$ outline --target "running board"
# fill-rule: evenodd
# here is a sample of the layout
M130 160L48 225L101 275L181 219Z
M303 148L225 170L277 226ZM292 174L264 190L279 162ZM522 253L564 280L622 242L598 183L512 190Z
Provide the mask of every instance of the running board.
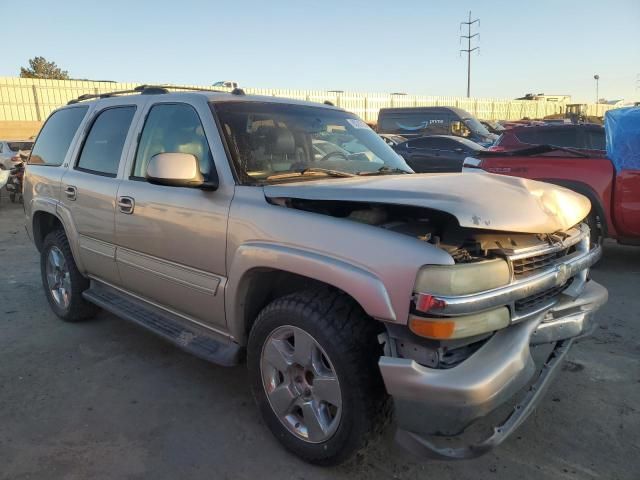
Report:
M224 366L233 366L239 364L243 358L244 350L241 346L229 340L221 338L213 332L209 333L203 328L196 326L189 325L189 321L168 312L106 285L93 281L90 288L83 292L83 298L117 316L133 322L153 332L176 345L182 349L203 359Z

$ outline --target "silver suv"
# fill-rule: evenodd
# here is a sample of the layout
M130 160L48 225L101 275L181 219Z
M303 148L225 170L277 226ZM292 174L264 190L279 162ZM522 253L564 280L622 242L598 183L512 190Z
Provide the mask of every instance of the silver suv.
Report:
M419 455L440 458L471 458L492 449L516 429L538 403L574 340L594 329L594 313L607 299L607 290L589 278L589 267L600 257L601 247L592 244L584 219L591 207L587 198L554 185L489 174L414 174L400 157L358 117L333 106L247 95L242 92L171 92L161 87L142 87L125 95L84 96L51 114L36 140L25 175L24 194L27 229L41 255L42 283L52 310L65 321L82 321L95 315L99 307L139 324L200 357L222 365L235 365L246 360L251 387L266 424L283 445L308 462L327 465L343 462L378 436L395 415L396 440ZM472 442L464 432L470 424L492 420L495 430L484 439ZM506 403L513 407L505 421L488 415Z

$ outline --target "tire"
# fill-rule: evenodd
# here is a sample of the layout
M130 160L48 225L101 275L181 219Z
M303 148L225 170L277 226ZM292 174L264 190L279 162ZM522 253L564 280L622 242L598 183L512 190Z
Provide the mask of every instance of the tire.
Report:
M82 296L83 291L89 288L89 280L80 273L76 265L66 236L63 230L58 229L51 232L45 237L41 251L40 261L42 282L46 297L53 312L61 319L68 322L76 322L89 319L95 316L98 311L98 307L86 301ZM59 276L57 284L64 285L64 300L60 300L61 294L57 299L51 288L49 277L53 264L47 265L50 261L50 256L56 257L58 262L64 266L53 274Z
M16 195L15 193L11 193L9 196L11 203L16 203Z
M359 305L343 292L328 288L319 288L289 295L275 300L262 310L251 329L247 350L247 361L251 385L255 399L266 424L283 446L307 462L320 465L335 465L345 462L380 436L391 419L392 405L376 363L383 351L376 337L381 329L378 323L366 315ZM284 421L271 405L267 392L271 385L265 378L264 371L275 371L263 355L269 348L276 335L286 335L289 330L293 330L295 340L298 334L312 338L320 348L321 368L338 380L339 400L335 404L319 403L326 415L333 416L329 436L320 440L312 438L313 429L309 428L308 439L303 439L295 430L298 426L294 421ZM310 416L294 405L305 400L304 394L293 402L294 413L287 418L299 419L303 425ZM319 376L313 378L305 395L321 396ZM296 355L295 345L303 343L296 340L293 347L290 342L287 347L293 349L293 359ZM290 383L278 372L281 383L277 388ZM302 376L306 379L309 373L306 369Z

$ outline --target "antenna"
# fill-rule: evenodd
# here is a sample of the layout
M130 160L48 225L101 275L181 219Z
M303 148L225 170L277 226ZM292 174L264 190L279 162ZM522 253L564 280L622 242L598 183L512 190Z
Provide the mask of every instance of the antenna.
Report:
M472 35L471 32L472 25L477 23L479 28L480 24L480 19L476 19L472 20L471 10L469 12L469 20L466 22L460 22L460 28L462 31L463 25L467 25L467 35L460 35L460 42L463 38L467 40L467 49L460 49L460 53L465 52L467 55L467 98L471 97L470 96L471 68L471 53L477 50L478 52L480 48L479 46L471 47L471 40L477 36L479 41L479 33L477 32Z

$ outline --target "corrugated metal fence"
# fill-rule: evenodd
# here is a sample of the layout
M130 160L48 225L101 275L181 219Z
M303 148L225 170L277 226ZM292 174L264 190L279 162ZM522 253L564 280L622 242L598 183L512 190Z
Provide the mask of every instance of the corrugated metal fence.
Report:
M443 106L459 107L482 119L501 120L516 120L525 117L533 119L564 112L566 104L546 101L526 101L491 98L475 98L436 96L398 95L374 93L338 92L327 91L245 88L246 93L290 98L318 102L329 101L360 116L368 122L376 122L379 109L390 107ZM132 89L141 84L108 82L45 80L8 77L0 77L0 121L43 122L52 110L83 94L93 94ZM588 108L588 115L602 116L612 106L591 104ZM207 88L207 86L185 85L191 87Z

